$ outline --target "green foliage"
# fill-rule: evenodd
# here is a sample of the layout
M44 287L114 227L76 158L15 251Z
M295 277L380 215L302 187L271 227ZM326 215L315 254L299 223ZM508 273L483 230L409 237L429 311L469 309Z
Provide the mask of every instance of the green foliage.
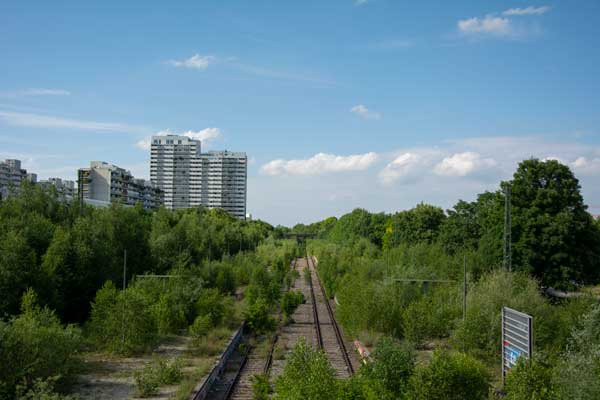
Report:
M299 305L305 302L304 294L300 291L289 291L285 293L282 299L281 306L284 316L289 317L291 316Z
M490 386L490 377L483 364L466 354L462 353L438 352L434 353L432 360L429 364L419 366L410 380L410 389L408 398L416 400L459 400L468 399L475 400L487 398Z
M505 390L507 393L507 399L512 400L554 400L558 398L554 388L554 383L552 379L552 369L547 365L535 360L530 361L521 358L508 374L505 381Z
M9 399L14 397L14 392L17 384L22 384L21 392L24 397L29 395L25 393L30 389L34 391L41 390L41 386L49 387L50 383L37 382L39 386L36 390L36 380L40 379L44 380L57 376L52 381L62 385L72 378L77 368L76 354L81 342L81 333L74 325L63 326L54 312L45 307L38 307L35 293L32 289L28 289L23 296L22 313L7 322L0 321L0 378L0 399Z
M155 358L152 362L148 364L140 371L134 372L134 379L138 395L141 397L150 397L158 394L159 387L166 385L172 385L178 383L183 379L182 364L181 359L173 359L169 360L162 358Z
M541 295L536 281L521 273L511 273L503 271L496 271L487 275L469 291L466 319L459 322L456 330L453 335L454 342L457 347L476 355L493 359L499 358L501 334L501 310L504 305L534 316L536 323L536 346L544 346L552 339L553 321L545 317L553 311Z
M325 354L321 351L316 351L306 342L304 338L300 338L296 345L287 357L283 372L277 379L275 385L275 392L274 399L289 400L310 400L335 399L337 395L337 383L335 377L335 372L329 363Z
M393 215L387 223L386 232L383 237L383 243L384 247L389 248L395 247L401 244L431 243L436 240L439 233L440 228L446 217L443 210L441 208L421 203L411 210L403 211Z
M587 400L600 398L600 307L597 303L581 320L581 324L573 332L569 344L560 361L554 370L554 379L559 399L572 400L578 399Z
M196 304L197 315L202 316L209 316L211 326L216 326L222 323L225 316L230 316L232 313L232 305L231 300L224 298L217 289L204 289L202 292Z
M135 287L130 287L123 291L118 291L110 280L99 290L92 306L91 317L88 326L90 336L97 347L106 351L125 354L137 353L149 350L156 344L158 338L155 318L152 313L151 301L144 291Z
M245 320L250 331L261 334L262 333L266 333L274 330L276 326L276 322L270 314L270 308L266 301L262 298L260 298L252 304L248 305L244 313Z
M373 361L362 367L360 372L364 376L370 384L378 399L395 399L403 396L407 389L407 383L415 368L415 355L413 349L406 345L401 346L397 344L390 338L385 337L380 339L372 355Z
M269 376L263 374L252 375L251 379L253 395L253 400L268 400L272 390L271 386L269 382Z
M542 161L535 159L522 161L511 182L514 230L514 262L519 269L530 272L541 279L543 284L548 285L567 286L570 280L593 282L600 276L600 272L597 266L600 259L600 234L591 217L587 212L581 195L579 182L568 167L554 160Z
M72 395L65 395L55 392L54 388L56 384L60 379L58 376L50 377L45 379L39 378L34 381L32 387L30 388L21 385L17 386L16 400L77 400L79 397Z

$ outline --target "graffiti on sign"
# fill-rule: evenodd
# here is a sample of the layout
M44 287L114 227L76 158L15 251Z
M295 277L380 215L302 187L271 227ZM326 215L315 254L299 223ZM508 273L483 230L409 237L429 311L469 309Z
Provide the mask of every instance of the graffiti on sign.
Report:
M517 362L519 358L523 357L530 360L532 353L532 317L528 315L504 306L502 312L502 375L504 379L506 374Z

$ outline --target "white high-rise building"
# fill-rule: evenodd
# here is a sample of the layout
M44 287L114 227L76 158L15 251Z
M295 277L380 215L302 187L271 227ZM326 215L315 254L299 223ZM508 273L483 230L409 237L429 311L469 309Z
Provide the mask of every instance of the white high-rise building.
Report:
M218 151L208 151L210 152L201 154L202 162L202 181L201 192L202 204L210 208L221 208L240 219L246 219L247 175L247 157L245 153L240 152Z
M26 170L21 168L21 161L16 159L8 159L5 161L0 163L0 199L6 198L11 194L15 193L15 194L19 193L21 182L29 178ZM30 174L32 179L35 174Z
M211 151L207 153L201 153L201 142L184 136L172 135L165 136L153 136L151 144L151 163L150 174L152 183L164 192L164 205L170 209L178 209L194 207L201 205L210 208L221 208L242 220L246 215L247 157L245 153L222 151Z

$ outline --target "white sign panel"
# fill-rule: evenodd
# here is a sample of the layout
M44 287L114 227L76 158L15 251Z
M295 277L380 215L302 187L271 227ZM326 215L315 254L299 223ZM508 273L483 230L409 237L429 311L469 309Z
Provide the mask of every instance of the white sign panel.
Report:
M503 379L506 374L517 362L520 357L525 357L525 359L530 359L532 354L532 317L528 315L504 306L502 312L502 371Z

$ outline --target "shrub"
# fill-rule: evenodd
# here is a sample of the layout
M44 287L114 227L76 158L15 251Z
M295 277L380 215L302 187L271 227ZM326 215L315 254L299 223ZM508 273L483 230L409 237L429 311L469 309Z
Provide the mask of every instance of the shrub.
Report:
M92 308L91 318L88 326L92 340L99 349L125 354L137 353L149 350L155 345L158 339L156 321L152 313L150 300L144 291L134 286L118 292L113 283L109 281L97 292Z
M558 399L556 395L552 378L552 369L548 366L534 360L531 361L521 358L508 374L505 381L505 389L507 393L507 399L512 400L527 400L531 399L540 400L551 400Z
M81 334L79 329L72 325L62 326L58 318L51 309L38 307L36 294L32 289L28 289L23 296L22 305L22 313L8 322L0 321L0 399L14 398L17 384L24 383L21 393L25 396L28 389L36 390L34 384L35 380L53 378L47 382L39 381L39 389L56 384L64 384L76 373L78 365L75 357L81 342Z
M545 317L553 311L540 294L537 282L523 273L512 273L504 271L495 271L485 276L471 291L467 299L467 312L465 320L459 322L456 330L453 335L453 339L456 345L476 355L492 359L499 356L501 335L501 310L504 305L534 316L536 328L536 346L542 345L550 339L552 328L549 323L550 319Z
M60 378L57 376L44 379L39 378L35 380L31 388L24 386L18 386L17 389L16 400L76 400L79 398L73 395L63 395L55 392L54 388L56 383Z
M372 355L373 361L362 368L361 372L372 384L380 399L395 399L401 396L406 390L407 383L415 368L415 355L413 350L407 345L399 346L391 338L383 337L379 341Z
M475 400L487 398L490 386L490 377L482 364L467 354L459 353L435 352L430 364L418 367L410 380L410 392L408 398L416 400L461 400L466 399Z
M160 386L167 385L172 385L179 382L183 379L182 364L181 359L175 359L169 360L161 358L155 358L151 363L147 365L140 371L136 371L134 374L134 379L139 397L148 397L156 395Z
M287 291L283 297L281 303L281 308L283 312L285 317L290 317L294 312L299 305L305 302L305 299L303 293L299 291Z
M245 319L249 330L258 334L269 332L274 330L276 326L276 322L270 315L270 309L265 299L259 298L255 303L248 306L245 312Z
M281 400L310 400L335 399L337 394L337 384L334 371L329 362L324 352L315 350L308 344L304 338L300 338L296 345L287 358L283 372L277 379L275 385L275 394L274 399Z
M189 328L190 333L196 338L201 337L207 335L211 328L213 328L212 320L209 315L200 315L196 317L196 318L193 324Z
M253 400L268 400L271 392L272 392L268 376L264 374L258 374L251 377L253 396Z
M230 309L232 306L230 302L225 301L218 289L207 289L203 290L196 304L197 315L202 316L209 316L212 326L217 326L221 324L226 314L232 314Z

